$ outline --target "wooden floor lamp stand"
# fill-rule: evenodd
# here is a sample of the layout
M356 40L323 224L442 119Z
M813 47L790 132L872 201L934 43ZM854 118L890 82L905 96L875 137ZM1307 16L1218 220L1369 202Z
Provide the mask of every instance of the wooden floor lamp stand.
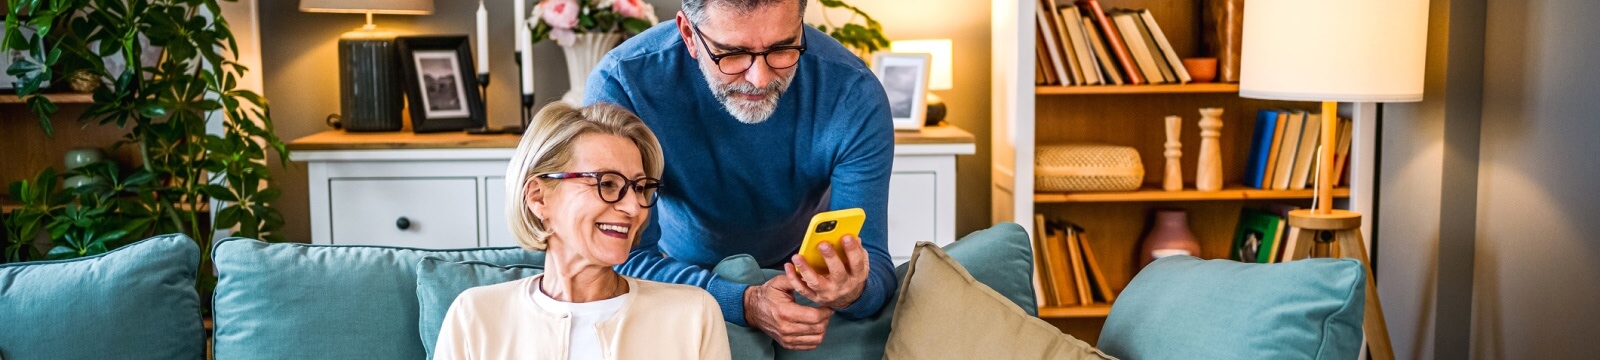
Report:
M1393 351L1365 245L1360 232L1361 214L1349 211L1328 209L1320 210L1292 210L1288 215L1288 223L1291 227L1290 239L1296 240L1294 259L1310 257L1333 258L1352 258L1361 262L1366 275L1366 296L1363 332L1374 360L1394 360Z

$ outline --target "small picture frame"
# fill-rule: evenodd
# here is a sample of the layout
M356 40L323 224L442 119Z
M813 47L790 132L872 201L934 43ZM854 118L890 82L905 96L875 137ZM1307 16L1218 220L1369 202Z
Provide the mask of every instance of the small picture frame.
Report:
M930 77L931 55L924 53L895 53L881 52L874 55L873 64L873 71L883 85L889 101L891 116L896 130L919 130L924 124L927 108L926 98Z
M479 91L467 36L404 36L395 39L413 131L419 133L453 131L484 127L486 123L484 104Z
M14 94L17 90L16 88L21 79L16 76L10 75L8 70L16 63L27 62L38 65L40 63L33 58L33 53L25 51L13 50L0 50L0 94ZM34 36L35 32L31 27L24 26L19 28L23 36L30 38ZM40 83L41 90L47 90L51 88L51 83L50 79L45 79ZM0 29L5 28L5 22L0 20Z

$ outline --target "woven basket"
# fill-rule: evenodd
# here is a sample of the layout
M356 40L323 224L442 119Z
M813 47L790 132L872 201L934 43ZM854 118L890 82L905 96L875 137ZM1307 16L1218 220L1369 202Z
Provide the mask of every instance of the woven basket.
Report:
M1129 191L1140 189L1144 175L1144 170L1137 150L1131 147L1099 144L1060 144L1056 145L1042 145L1037 148L1035 160L1035 187L1037 191L1056 192Z

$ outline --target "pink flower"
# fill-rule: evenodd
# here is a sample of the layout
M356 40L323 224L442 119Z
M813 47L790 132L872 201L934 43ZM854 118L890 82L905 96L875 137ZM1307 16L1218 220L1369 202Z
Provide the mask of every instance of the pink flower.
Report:
M538 6L542 13L544 22L556 29L565 29L569 30L577 25L580 9L575 0L543 0Z
M615 0L612 6L613 11L617 12L623 16L640 19L648 19L649 13L648 4L643 3L643 0Z

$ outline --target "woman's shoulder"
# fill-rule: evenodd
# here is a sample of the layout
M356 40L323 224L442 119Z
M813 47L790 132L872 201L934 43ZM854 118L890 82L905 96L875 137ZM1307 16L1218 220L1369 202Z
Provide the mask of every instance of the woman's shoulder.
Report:
M532 277L469 288L457 296L456 303L472 304L480 307L492 304L502 304L510 300L517 299L525 294L526 284Z
M630 278L638 288L637 296L639 301L669 306L682 306L689 303L700 303L707 304L713 309L718 309L714 298L705 290L696 286L658 282L640 279Z

